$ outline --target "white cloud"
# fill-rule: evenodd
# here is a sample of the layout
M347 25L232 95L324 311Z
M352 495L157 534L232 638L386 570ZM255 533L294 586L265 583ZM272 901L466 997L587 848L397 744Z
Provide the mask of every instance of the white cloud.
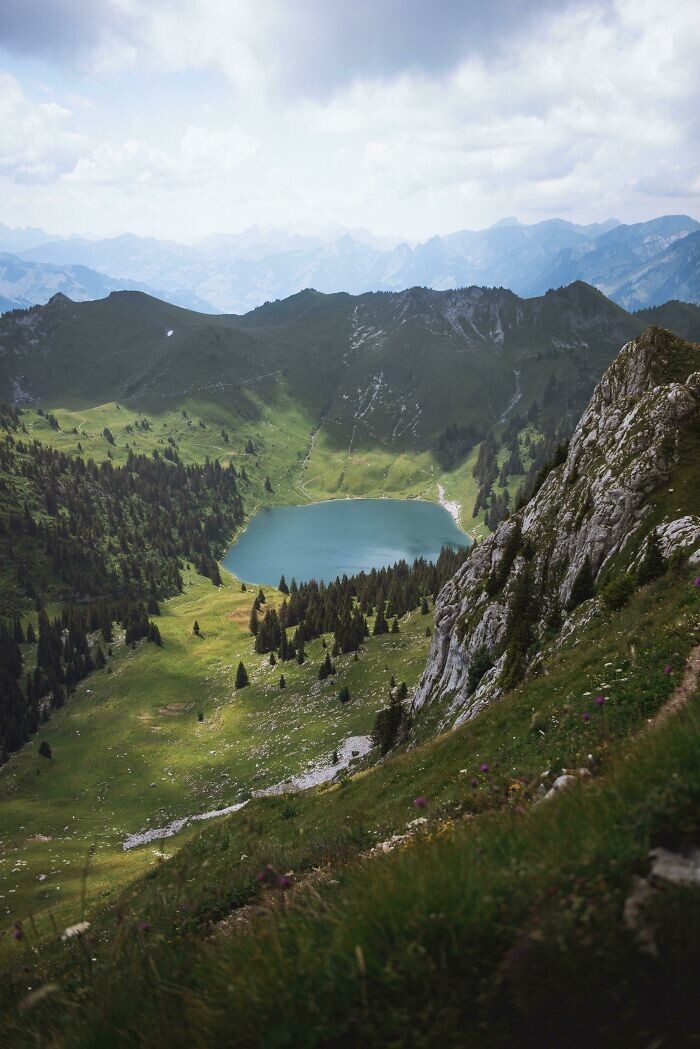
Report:
M549 8L546 20L518 19L519 5L497 0L494 9L515 11L511 21L493 22L482 47L466 46L458 61L445 65L445 48L422 64L400 63L401 49L390 37L389 5L377 9L387 56L381 75L367 75L368 64L347 62L330 88L300 93L291 86L290 56L328 65L328 51L342 65L342 31L346 29L351 53L355 15L332 6L314 20L310 1L293 10L281 0L155 0L147 6L135 0L109 0L109 23L93 26L84 61L91 73L79 85L88 105L63 105L70 93L56 93L54 103L36 104L5 74L0 83L0 175L15 182L13 200L29 221L56 225L46 214L59 198L65 220L85 229L86 214L158 234L182 235L183 222L190 222L192 235L251 223L341 222L419 237L468 225L484 225L506 213L530 220L557 212L584 221L607 217L646 218L670 196L697 201L700 160L700 21L695 0L601 0ZM143 88L138 105L124 109L118 87L126 75ZM56 193L36 195L30 183L54 184ZM332 39L326 38L330 8L337 11ZM426 25L426 55L436 31ZM153 190L168 190L153 209ZM447 16L441 32L451 32Z
M52 102L35 104L28 98L15 78L0 71L0 173L18 182L37 183L53 181L73 169L85 141L84 136L71 128L71 111Z

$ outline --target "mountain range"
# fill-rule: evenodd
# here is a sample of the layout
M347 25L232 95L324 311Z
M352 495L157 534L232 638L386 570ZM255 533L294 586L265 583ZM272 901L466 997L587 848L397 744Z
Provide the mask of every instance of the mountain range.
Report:
M584 280L630 311L658 305L670 299L700 302L700 222L681 214L625 226L615 220L583 226L557 218L529 225L508 218L483 231L463 230L415 244L374 236L367 231L332 227L322 230L262 230L254 226L236 235L210 235L191 245L128 234L110 238L52 237L38 229L14 230L0 224L0 250L10 254L0 286L0 307L8 309L49 300L62 277L53 266L65 271L65 292L77 299L93 298L100 287L145 289L172 303L205 312L246 312L270 300L285 298L309 287L325 292L401 291L414 285L443 290L473 285L508 288L521 296L535 296L576 280ZM29 280L23 267L31 263L34 267ZM70 271L78 265L96 273Z

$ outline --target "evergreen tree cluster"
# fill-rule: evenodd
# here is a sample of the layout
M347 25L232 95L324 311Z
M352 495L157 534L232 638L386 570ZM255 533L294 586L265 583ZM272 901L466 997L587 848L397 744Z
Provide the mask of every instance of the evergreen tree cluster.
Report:
M0 762L24 744L53 710L62 707L79 682L94 670L106 666L104 647L113 640L113 625L115 621L124 627L126 644L134 644L143 638L160 646L162 642L157 625L148 616L149 610L157 612L157 606L150 602L150 610L142 601L125 599L116 602L104 601L82 606L73 605L65 606L60 616L50 619L42 607L38 614L38 631L29 623L25 632L19 619L10 624L0 622ZM22 678L27 646L35 651L34 668Z
M294 580L280 588L285 595L279 610L268 608L261 619L259 599L255 600L251 613L250 628L255 638L255 649L258 653L275 652L280 660L287 661L298 658L306 643L325 634L334 634L332 656L358 650L369 633L367 617L375 615L373 635L399 631L398 618L427 604L427 594L435 598L439 590L468 556L468 547L454 551L444 546L435 564L419 558L410 566L403 559L391 567L364 572L352 577L344 576L329 584L319 583L314 580L299 585Z
M446 470L451 469L463 460L474 446L480 439L480 435L475 426L471 424L463 426L455 423L450 425L441 432L437 441L436 456L441 466Z
M150 616L158 614L158 599L182 590L182 559L188 559L216 584L221 582L216 558L243 516L235 469L207 460L203 466L184 466L159 457L131 454L124 467L71 456L29 440L18 408L0 407L0 570L2 574L0 617L0 760L24 743L53 708L60 707L82 678L107 662L101 644L90 642L89 635L100 631L103 642L110 644L114 621L123 624L127 645L143 639L161 645L160 631ZM23 646L36 645L35 669L22 682ZM61 616L51 622L42 607L48 597L67 603ZM29 624L25 636L18 615L27 611L32 600L38 611L38 629Z
M0 612L16 612L29 599L50 594L64 600L93 600L104 597L163 597L181 590L180 566L183 558L192 561L198 570L218 586L221 581L216 558L243 516L235 468L207 460L202 466L167 462L156 453L152 456L130 454L126 465L116 466L109 460L99 464L22 439L17 409L0 409L0 555L12 578L15 608L0 607Z

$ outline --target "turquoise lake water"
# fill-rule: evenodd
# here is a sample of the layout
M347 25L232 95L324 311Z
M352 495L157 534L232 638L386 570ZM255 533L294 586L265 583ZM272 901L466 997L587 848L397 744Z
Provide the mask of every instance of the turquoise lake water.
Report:
M224 557L223 564L238 577L249 582L276 586L283 573L288 583L294 578L299 582L311 579L328 582L339 576L391 565L402 558L410 563L419 556L434 561L444 545L455 548L470 545L472 541L459 528L445 509L433 503L401 500L368 499L364 500L338 500L302 506L267 508L258 512Z

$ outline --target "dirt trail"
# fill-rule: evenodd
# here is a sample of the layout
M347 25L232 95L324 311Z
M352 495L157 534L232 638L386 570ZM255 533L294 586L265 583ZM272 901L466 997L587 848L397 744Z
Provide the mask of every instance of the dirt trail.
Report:
M651 721L650 727L656 727L664 722L674 713L687 703L698 687L700 676L700 645L696 645L690 652L684 669L682 678L669 699L659 711L655 718Z

